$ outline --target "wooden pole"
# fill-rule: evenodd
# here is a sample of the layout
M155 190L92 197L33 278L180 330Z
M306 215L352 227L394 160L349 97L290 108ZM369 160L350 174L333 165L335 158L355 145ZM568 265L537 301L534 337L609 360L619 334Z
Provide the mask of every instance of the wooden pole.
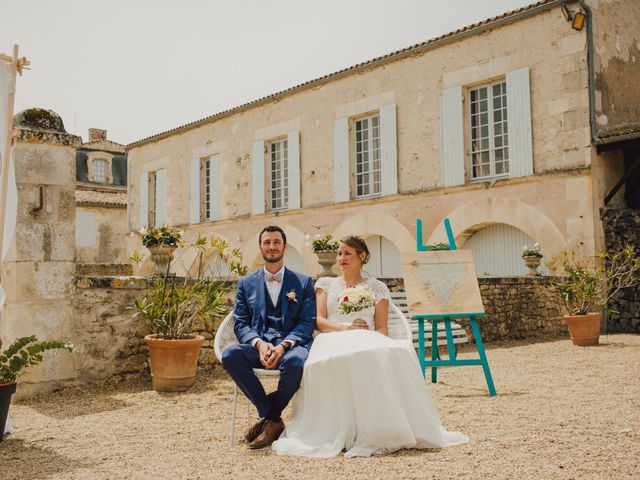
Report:
M4 238L7 195L11 157L10 155L12 139L13 121L13 111L15 99L16 80L17 72L22 67L18 54L19 49L18 45L13 45L13 55L11 58L11 75L10 88L8 94L7 117L7 132L1 132L0 134L6 134L7 139L2 154L2 167L1 176L2 183L0 193L0 264L2 261L2 257ZM3 55L1 60L4 61L7 56Z

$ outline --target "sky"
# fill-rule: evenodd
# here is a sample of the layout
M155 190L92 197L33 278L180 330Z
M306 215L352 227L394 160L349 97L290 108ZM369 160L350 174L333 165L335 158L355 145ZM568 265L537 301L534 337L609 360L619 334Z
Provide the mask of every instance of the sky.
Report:
M19 45L20 55L28 58L32 65L18 78L14 113L33 107L52 109L61 116L67 131L81 136L87 142L88 128L105 128L111 141L127 144L254 100L293 86L452 31L470 24L531 4L532 0L261 0L0 0L0 53L11 54L14 43Z

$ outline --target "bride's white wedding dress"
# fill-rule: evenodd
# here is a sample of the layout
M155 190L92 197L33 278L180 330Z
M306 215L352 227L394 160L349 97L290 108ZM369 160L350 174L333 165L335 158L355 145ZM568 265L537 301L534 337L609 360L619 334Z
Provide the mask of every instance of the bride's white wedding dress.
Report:
M415 354L405 341L395 340L371 330L348 330L317 335L304 368L303 381L294 402L292 417L280 438L271 446L278 454L324 457L334 456L346 449L345 457L367 456L391 452L403 448L435 448L455 445L467 442L469 438L460 432L448 432L442 427L439 416L428 391ZM345 285L341 279L324 277L317 281L316 288L327 292L327 317L336 323L351 324L352 320L339 313L337 300ZM387 286L371 277L366 284L375 293L377 301L390 298ZM364 319L372 324L373 318L371 313Z

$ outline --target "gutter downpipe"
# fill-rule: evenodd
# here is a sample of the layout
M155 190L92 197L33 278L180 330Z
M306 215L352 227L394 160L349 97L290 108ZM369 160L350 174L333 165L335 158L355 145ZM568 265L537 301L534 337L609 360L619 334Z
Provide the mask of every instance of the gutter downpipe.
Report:
M579 5L583 8L586 13L587 41L587 58L588 80L589 98L590 124L591 140L593 144L599 144L599 139L597 134L596 125L595 96L595 83L594 78L595 74L593 46L592 11L588 4L583 0L578 0Z

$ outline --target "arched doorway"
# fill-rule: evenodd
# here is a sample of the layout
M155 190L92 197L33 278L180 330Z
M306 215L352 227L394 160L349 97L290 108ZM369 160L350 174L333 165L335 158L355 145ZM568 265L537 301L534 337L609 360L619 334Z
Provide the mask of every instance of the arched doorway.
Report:
M495 223L474 231L461 248L472 250L476 269L477 277L521 276L527 274L527 270L521 257L523 246L528 245L530 249L537 241L521 230L513 226L502 223Z
M373 235L365 238L369 250L371 255L368 263L364 266L364 270L372 276L378 278L403 278L402 262L400 252L396 246L386 237L378 235Z

